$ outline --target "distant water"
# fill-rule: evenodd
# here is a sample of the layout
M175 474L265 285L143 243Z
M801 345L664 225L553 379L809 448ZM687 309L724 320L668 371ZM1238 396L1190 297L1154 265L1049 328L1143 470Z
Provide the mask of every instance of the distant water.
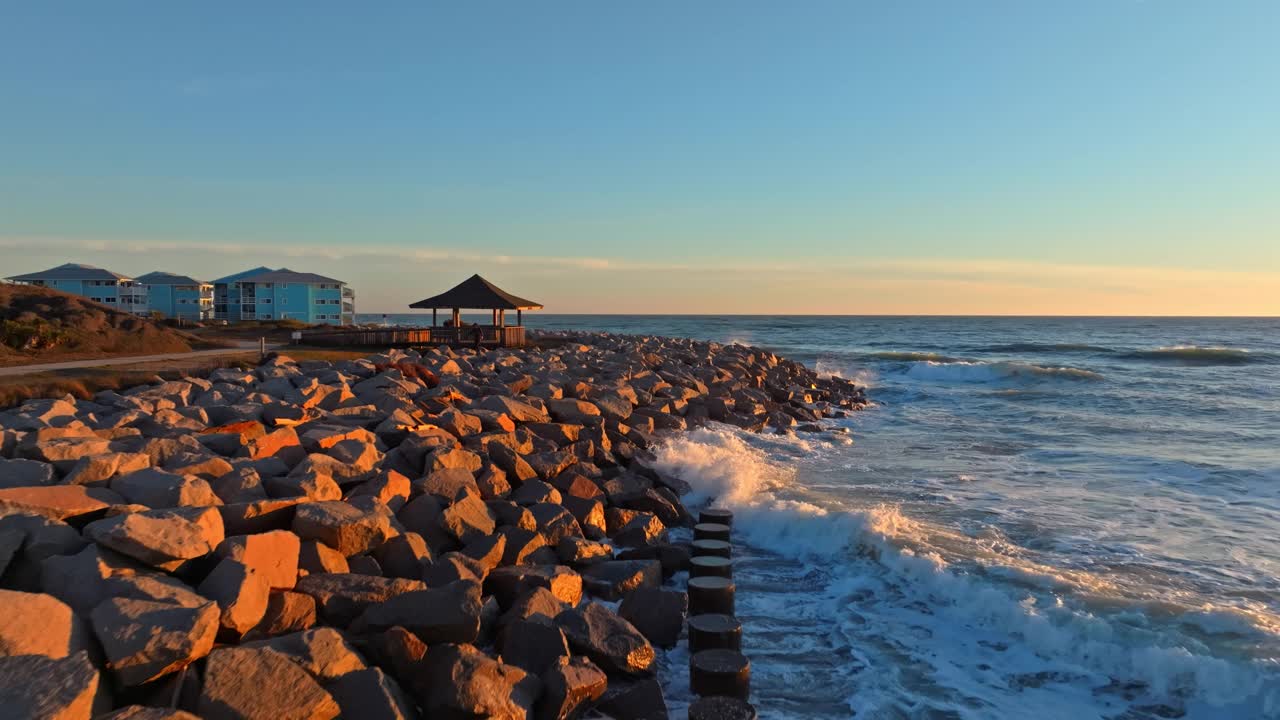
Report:
M736 509L741 547L735 569L748 653L754 662L753 697L765 718L1017 718L1053 719L1280 718L1280 319L1192 319L556 316L530 313L529 326L683 336L764 346L819 369L866 383L879 406L845 421L850 438L755 436L720 426L685 434L660 449L660 464L691 481L699 493ZM677 650L664 672L678 706L687 701L686 657Z

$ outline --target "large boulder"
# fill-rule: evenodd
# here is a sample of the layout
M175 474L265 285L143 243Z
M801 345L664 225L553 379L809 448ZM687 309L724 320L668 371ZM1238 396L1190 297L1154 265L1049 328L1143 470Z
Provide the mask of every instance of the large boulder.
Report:
M217 605L211 602L194 608L166 603L113 597L101 603L91 614L92 625L116 678L125 686L135 686L157 679L182 668L211 652L218 629L220 614Z
M87 631L80 619L69 606L51 595L0 590L0 656L17 655L41 655L53 658L65 658L89 647Z
M9 488L54 485L58 480L53 465L41 461L26 459L6 459L0 458L0 488Z
M327 688L342 709L342 716L350 718L364 718L370 720L416 720L418 714L414 704L394 678L375 667L350 673L329 684Z
M563 656L541 674L545 689L537 705L537 717L541 720L570 720L581 716L588 707L603 696L608 686L608 676L587 658L579 657L570 658Z
M266 611L270 589L267 579L252 568L237 560L229 558L223 558L197 589L200 594L213 600L218 604L221 612L220 622L222 629L233 637L239 637L259 623Z
M110 484L111 489L123 497L129 502L155 509L198 506L220 505L221 501L206 481L193 475L180 475L154 468L147 468L113 478Z
M125 500L116 493L104 488L94 488L75 485L55 485L51 486L19 487L0 489L0 514L19 513L30 513L57 520L74 520L101 514L111 505L124 504Z
M241 645L244 647L268 647L284 654L320 681L327 682L338 679L346 675L366 668L365 660L340 631L325 626Z
M447 533L461 544L465 544L479 537L491 534L495 527L495 517L478 493L469 489L464 489L447 508L443 509L439 517L439 524Z
M198 703L198 715L205 720L328 720L340 715L340 707L333 697L318 684L316 680L286 655L270 648L227 647L218 650L210 655L204 675Z
M572 608L564 611L555 619L556 625L563 630L573 652L585 655L606 671L632 675L651 675L655 669L655 653L651 644L636 628L601 603L591 602L580 608Z
M628 621L655 645L667 648L674 647L678 642L688 608L687 594L681 591L652 587L641 587L630 592L623 599L618 611L619 616Z
M493 660L471 645L444 644L430 649L425 658L423 687L419 692L419 703L427 718L492 718L496 720L527 720L541 685L537 678L516 667Z
M217 547L215 551L220 557L236 560L251 568L263 578L272 589L290 589L296 584L300 549L300 538L290 531L279 530L253 535L238 535L226 537Z
M244 639L253 640L307 630L314 626L317 620L317 610L315 598L299 592L283 591L285 592L272 592L269 596L266 609L260 622L244 634Z
M381 632L397 626L410 630L427 644L448 643L471 643L475 641L480 630L481 595L478 583L460 580L441 587L405 593L368 607L353 627L362 630Z
M401 594L426 589L426 585L419 581L343 573L312 574L299 579L294 590L312 596L315 600L322 616L331 624L343 627L347 626L369 607Z
M367 503L364 507L341 501L302 503L296 509L292 527L297 536L303 539L322 542L348 557L372 550L399 533L392 514L386 506L375 501Z
M84 528L85 536L103 546L163 570L174 571L192 559L207 556L225 537L220 513L214 508L188 509L156 510L124 514L92 522Z
M99 685L99 673L89 660L87 653L83 651L63 658L52 658L41 655L0 656L0 715L17 720L88 720L92 716Z

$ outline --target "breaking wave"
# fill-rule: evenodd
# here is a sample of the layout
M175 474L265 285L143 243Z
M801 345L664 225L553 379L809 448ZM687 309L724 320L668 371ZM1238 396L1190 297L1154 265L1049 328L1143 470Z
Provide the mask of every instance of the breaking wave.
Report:
M898 361L924 361L945 363L964 362L962 359L931 352L893 351L868 353L868 357L874 358L879 360Z
M1041 381L1050 380L1095 381L1104 379L1100 373L1080 368L1043 366L1030 363L1012 361L990 362L960 361L944 362L927 361L911 363L902 373L913 379L937 382L988 383L1007 381Z
M1123 359L1171 363L1201 366L1226 365L1244 365L1256 363L1273 363L1278 361L1277 357L1269 353L1256 353L1240 348L1183 345L1158 348L1151 350L1139 350L1126 352L1118 356Z
M847 683L848 705L861 717L999 717L1146 718L1151 708L1168 708L1173 714L1157 716L1188 718L1280 718L1280 679L1265 658L1254 660L1215 653L1206 638L1216 631L1235 637L1248 632L1262 648L1278 638L1230 610L1188 608L1174 620L1141 604L1120 602L1119 592L1106 576L1029 562L1018 549L996 550L965 535L908 517L892 506L840 507L808 495L783 457L812 456L823 451L822 441L752 437L715 425L673 437L656 448L656 466L691 483L690 503L712 501L735 511L734 533L749 545L805 565L805 574L821 573L826 586L821 598L790 594L785 587L762 586L760 591L782 594L774 613L754 620L772 629L799 616L837 627L853 657L831 654L832 661L849 663L837 676ZM757 635L756 662L767 666L771 650ZM1089 594L1110 598L1104 602L1082 602ZM1198 627L1194 637L1180 630L1188 624ZM820 609L798 610L821 600Z

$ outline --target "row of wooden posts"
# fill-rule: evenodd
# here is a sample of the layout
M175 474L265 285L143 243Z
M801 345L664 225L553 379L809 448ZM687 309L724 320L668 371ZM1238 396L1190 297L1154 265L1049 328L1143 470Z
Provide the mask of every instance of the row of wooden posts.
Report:
M690 689L699 698L690 705L688 720L756 720L757 712L750 702L750 661L742 652L742 625L735 615L735 588L732 569L732 513L726 509L710 508L701 511L694 529L688 590L689 617L687 623L690 658Z

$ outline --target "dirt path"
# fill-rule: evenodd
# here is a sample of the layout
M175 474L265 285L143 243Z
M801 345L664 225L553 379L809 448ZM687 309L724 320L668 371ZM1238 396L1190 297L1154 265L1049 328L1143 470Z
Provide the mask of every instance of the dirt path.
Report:
M5 367L0 367L0 376L10 376L70 369L99 367L179 360L240 354L259 350L258 342L241 342L238 347L178 353L106 358ZM279 345L267 345L267 351L280 347Z

